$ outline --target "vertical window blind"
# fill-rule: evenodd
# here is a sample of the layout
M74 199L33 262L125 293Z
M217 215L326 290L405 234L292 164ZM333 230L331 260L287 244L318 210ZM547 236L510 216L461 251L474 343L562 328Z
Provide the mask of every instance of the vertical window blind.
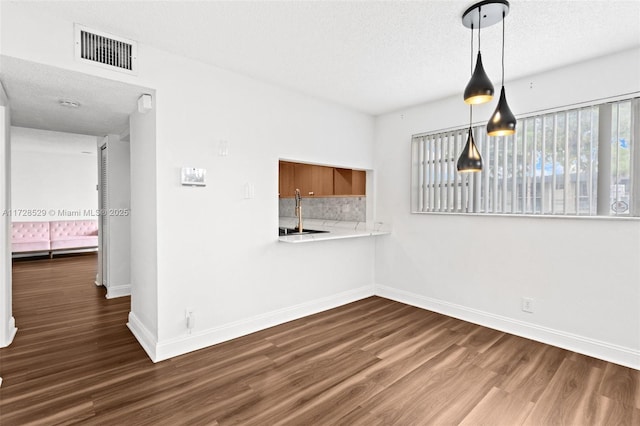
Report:
M412 212L486 213L493 214L570 215L593 215L638 216L640 211L634 204L640 202L640 195L635 195L640 189L640 145L640 99L632 99L616 102L543 114L519 119L517 133L509 136L489 137L483 125L472 128L475 140L483 159L483 171L478 173L457 173L456 162L467 138L468 128L417 135L412 137Z

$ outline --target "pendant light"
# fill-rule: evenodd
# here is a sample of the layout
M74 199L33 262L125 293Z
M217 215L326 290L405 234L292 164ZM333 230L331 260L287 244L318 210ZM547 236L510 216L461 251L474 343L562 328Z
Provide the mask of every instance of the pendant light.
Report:
M457 162L457 170L462 173L469 172L478 172L482 171L482 159L474 140L473 133L471 125L472 121L472 105L470 105L470 124L466 144Z
M502 72L501 91L497 107L496 108L487 125L487 133L491 136L503 136L515 134L516 122L516 118L510 109L506 99L504 84L504 56L505 34L504 30L506 13L503 10L502 19Z
M494 91L494 87L487 75L483 66L481 54L481 6L478 6L478 51L475 70L473 71L472 76L467 85L464 92L464 101L468 104L480 104L488 102L493 98ZM474 22L471 23L472 37L473 37Z
M482 159L474 140L472 126L472 105L487 102L493 98L493 85L487 76L482 64L480 49L480 34L482 26L486 27L503 21L503 72L504 70L504 19L509 10L509 3L505 0L484 0L469 7L462 15L462 22L465 27L470 28L472 33L471 44L471 66L473 69L473 30L477 24L479 32L478 54L475 69L464 93L464 101L470 105L470 121L467 140L464 148L457 162L457 171L462 172L477 172L482 171ZM500 102L496 111L502 117L513 116L507 106L505 111L501 109L500 105L507 105L503 86L501 92ZM501 122L498 118L496 122Z

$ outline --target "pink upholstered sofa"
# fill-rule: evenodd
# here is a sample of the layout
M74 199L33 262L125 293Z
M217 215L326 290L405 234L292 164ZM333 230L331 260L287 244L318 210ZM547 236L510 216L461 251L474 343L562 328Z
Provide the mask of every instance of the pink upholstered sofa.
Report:
M50 251L50 229L49 222L12 222L12 253L25 252Z
M48 252L51 258L54 251L98 248L98 224L96 220L70 220L66 221L34 222L12 222L12 253L40 252Z

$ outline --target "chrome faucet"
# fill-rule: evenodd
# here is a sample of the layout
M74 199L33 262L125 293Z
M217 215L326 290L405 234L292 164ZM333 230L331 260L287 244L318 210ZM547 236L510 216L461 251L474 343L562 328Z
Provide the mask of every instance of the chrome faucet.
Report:
M302 232L303 230L302 213L301 199L301 194L299 189L295 189L295 214L298 220L298 222L297 226L298 232Z

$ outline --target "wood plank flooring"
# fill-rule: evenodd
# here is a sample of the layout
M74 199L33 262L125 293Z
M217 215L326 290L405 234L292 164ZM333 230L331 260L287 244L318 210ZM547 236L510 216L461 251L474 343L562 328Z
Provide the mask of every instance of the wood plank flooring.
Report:
M126 327L130 298L104 299L104 289L94 286L96 254L23 261L14 262L14 313L20 330L11 346L0 350L0 374L4 380L0 389L0 425L42 424L153 425L529 425L640 425L640 372L581 355L377 297L373 297L153 365Z

